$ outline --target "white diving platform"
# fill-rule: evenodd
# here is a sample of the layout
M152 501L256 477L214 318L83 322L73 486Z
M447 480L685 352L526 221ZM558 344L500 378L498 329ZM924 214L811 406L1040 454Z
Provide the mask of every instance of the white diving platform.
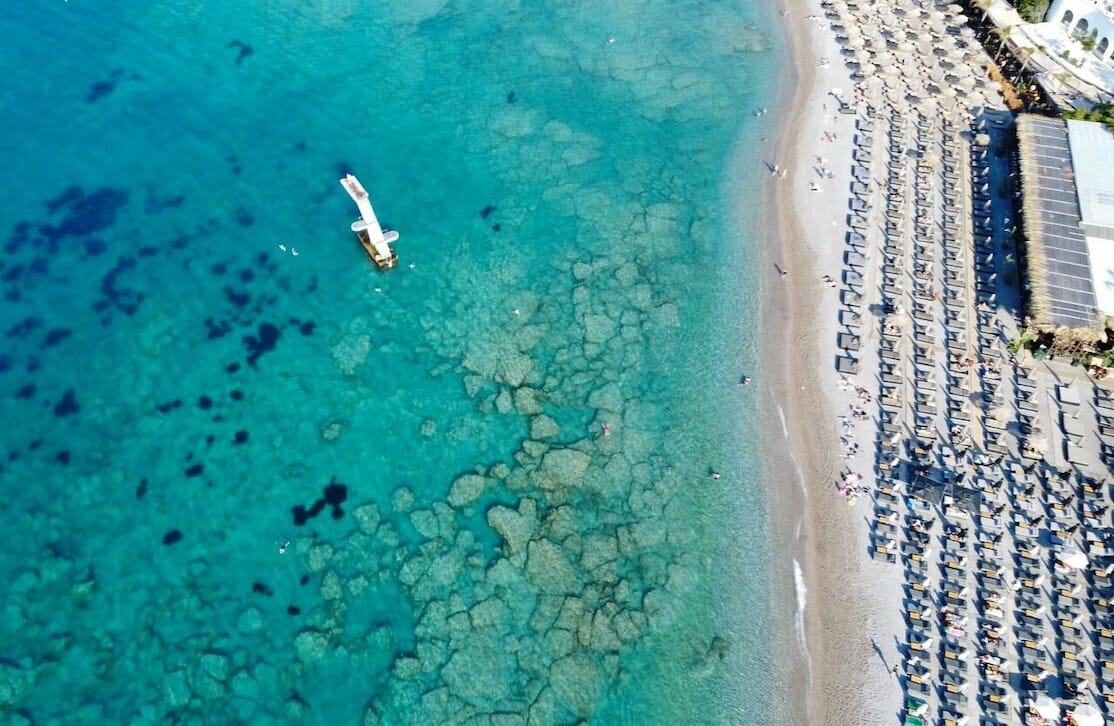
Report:
M356 204L362 218L352 223L351 228L356 234L368 255L379 268L392 268L398 261L397 253L390 247L390 243L398 239L399 235L396 231L384 231L380 226L365 189L354 175L349 174L339 181Z

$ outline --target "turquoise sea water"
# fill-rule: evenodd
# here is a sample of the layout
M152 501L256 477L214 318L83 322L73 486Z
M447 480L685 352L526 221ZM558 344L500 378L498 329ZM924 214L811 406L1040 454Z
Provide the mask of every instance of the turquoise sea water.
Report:
M752 111L774 103L781 55L767 7L715 2L314 2L216 3L194 0L127 5L61 0L0 8L0 155L8 178L0 208L2 469L0 714L6 722L63 723L523 723L782 723L791 704L792 604L781 590L786 566L772 557L770 479L752 442L762 426L756 395L735 385L740 372L757 370L762 240L754 223L764 123ZM347 229L357 211L336 181L348 170L360 175L384 224L401 231L399 270L376 273Z

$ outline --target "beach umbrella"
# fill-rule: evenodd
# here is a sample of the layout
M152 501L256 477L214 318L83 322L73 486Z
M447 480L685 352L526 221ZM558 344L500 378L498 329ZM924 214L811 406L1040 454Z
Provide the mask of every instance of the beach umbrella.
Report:
M1086 568L1088 561L1087 556L1074 544L1066 548L1063 553L1058 557L1066 566L1076 569L1082 569Z
M1084 704L1074 709L1071 713L1072 719L1076 726L1104 726L1105 720L1102 714L1091 704Z
M1030 708L1038 714L1042 718L1049 720L1059 719L1060 711L1058 704L1050 697L1046 693L1042 693L1031 703Z
M903 42L898 45L898 50L908 53L914 52L915 47L912 43L908 42Z

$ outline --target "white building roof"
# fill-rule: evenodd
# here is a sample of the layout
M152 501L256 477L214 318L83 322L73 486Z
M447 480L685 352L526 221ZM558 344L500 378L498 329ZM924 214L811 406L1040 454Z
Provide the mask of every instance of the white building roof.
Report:
M1067 123L1073 173L1081 219L1080 224L1086 239L1092 274L1092 281L1098 308L1107 315L1114 315L1114 175L1110 170L1114 169L1114 136L1100 123L1070 120Z
M1068 134L1080 210L1081 224L1086 235L1106 238L1114 245L1114 135L1100 123L1072 120L1068 120Z

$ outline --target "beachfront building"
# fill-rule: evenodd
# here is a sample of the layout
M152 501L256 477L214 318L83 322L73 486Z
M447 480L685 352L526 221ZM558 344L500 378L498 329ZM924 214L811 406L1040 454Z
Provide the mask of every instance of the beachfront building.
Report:
M1080 41L1088 41L1089 51L1096 60L1110 62L1114 53L1114 0L1054 0L1045 16L1046 22L1060 25L1066 35Z
M1053 101L1062 107L1085 107L1114 100L1114 0L1054 0L1041 23L1027 23L1014 8L1002 0L992 0L986 7L986 16L997 28L1006 45L1042 87Z
M1050 352L1077 355L1090 352L1107 340L1107 329L1114 325L1114 176L1107 171L1114 167L1114 136L1102 124L1022 114L1017 120L1023 213L1026 326L1030 332L1050 337Z
M1114 0L1054 0L1046 14L1045 22L1024 27L1021 34L1028 36L1044 54L1058 64L1061 70L1046 72L1046 83L1053 84L1058 82L1060 86L1073 86L1086 90L1093 90L1094 94L1086 94L1091 101L1109 101L1114 94Z

